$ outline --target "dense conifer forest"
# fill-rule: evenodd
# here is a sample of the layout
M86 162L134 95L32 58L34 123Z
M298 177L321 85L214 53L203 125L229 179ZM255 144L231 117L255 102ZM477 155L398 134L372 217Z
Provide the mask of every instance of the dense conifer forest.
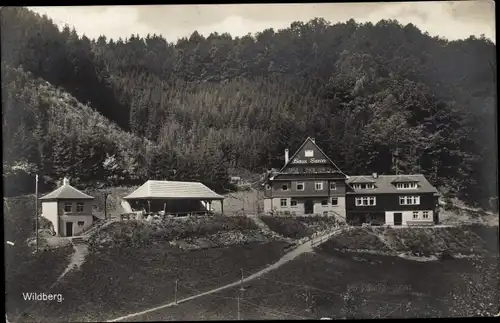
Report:
M496 45L484 37L453 41L432 37L410 24L404 26L395 21L361 24L354 21L333 24L318 18L305 23L296 21L284 30L268 29L257 34L240 37L214 33L206 38L194 31L190 37L171 42L158 35L132 35L127 39L88 38L67 27L60 29L50 20L24 8L4 7L1 11L2 63L2 91L5 194L15 195L33 192L33 173L43 174L42 188L51 188L64 176L70 176L76 185L90 187L137 184L147 179L198 180L219 191L227 187L227 173L229 168L244 169L259 173L284 165L284 148L297 149L307 136L312 136L346 174L395 173L423 173L436 185L472 203L484 203L497 194L496 93Z

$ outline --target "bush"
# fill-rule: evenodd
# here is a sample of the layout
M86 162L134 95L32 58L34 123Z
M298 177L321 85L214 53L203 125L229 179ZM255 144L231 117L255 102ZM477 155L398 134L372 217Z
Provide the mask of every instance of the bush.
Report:
M454 258L452 254L449 250L444 250L440 255L440 260L453 260Z
M260 216L260 219L273 231L285 237L295 239L300 239L311 235L314 231L299 221L298 218L290 217L279 217L269 216Z
M148 223L135 220L131 220L124 222L117 222L112 224L100 231L98 235L94 235L89 243L94 246L98 245L100 241L107 241L112 244L136 246L148 244L155 240L170 241L191 238L201 237L216 233L234 231L238 230L246 232L250 230L258 229L258 227L250 218L242 216L234 217L215 216L213 217L190 217L181 219L177 218L168 219L164 221Z

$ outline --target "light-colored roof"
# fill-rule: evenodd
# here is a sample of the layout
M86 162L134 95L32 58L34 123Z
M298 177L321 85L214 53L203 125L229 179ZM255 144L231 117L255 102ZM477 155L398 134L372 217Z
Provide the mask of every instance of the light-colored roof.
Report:
M398 193L402 194L421 193L438 193L437 189L431 185L424 175L420 174L416 174L414 175L380 175L376 178L369 176L350 176L346 183L351 184L358 182L360 178L370 178L373 182L375 186L375 189L354 189L353 192L348 192L345 194L355 194L359 193L374 194L379 194ZM396 189L394 179L406 178L408 180L419 182L418 183L418 187L415 189Z
M348 182L351 183L375 183L375 180L366 176L351 176Z
M84 193L68 184L65 184L60 187L52 192L40 198L40 200L61 200L65 199L78 200L91 200L95 198L91 196Z
M196 199L219 200L225 199L224 197L216 193L202 183L198 182L163 181L149 180L136 190L123 199Z

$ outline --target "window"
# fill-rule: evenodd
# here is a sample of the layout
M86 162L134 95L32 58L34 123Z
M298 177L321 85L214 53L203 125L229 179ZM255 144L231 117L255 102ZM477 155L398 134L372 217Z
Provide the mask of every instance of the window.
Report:
M287 184L283 184L282 186L282 190L285 191L289 190L288 189L288 185Z
M331 202L333 206L337 206L338 204L338 199L339 198L335 197L331 199Z
M83 221L79 221L77 222L78 226L83 226L85 222Z
M418 187L417 183L411 183L405 182L407 183L397 183L396 185L397 189L417 189Z
M322 200L321 203L322 206L328 206L328 201L326 200Z
M312 150L305 150L305 157L313 157L314 155L314 151Z
M69 213L73 212L72 211L72 203L65 203L64 208L64 212Z
M429 217L429 212L427 211L423 211L423 217L424 219L428 219Z
M374 189L375 187L376 186L372 183L356 183L358 184L353 184L353 188L356 189Z
M400 196L399 199L400 205L419 205L420 203L420 197L418 196Z
M84 211L84 203L77 203L77 213L83 213Z
M418 219L419 215L419 212L418 211L414 211L413 214L413 219Z
M375 206L376 204L376 198L374 197L356 197L355 200L355 205L358 206Z
M280 206L282 207L286 207L287 205L287 199L280 199Z
M330 182L330 190L336 190L337 186L336 188L336 182Z
M293 207L297 207L297 201L295 200L291 200L291 206Z
M302 183L297 183L296 186L296 190L299 191L304 191L304 183L300 182Z
M271 189L271 185L267 184L266 184L265 188L267 189L265 190L270 190Z
M321 182L315 182L315 189L318 190L323 190L323 183Z

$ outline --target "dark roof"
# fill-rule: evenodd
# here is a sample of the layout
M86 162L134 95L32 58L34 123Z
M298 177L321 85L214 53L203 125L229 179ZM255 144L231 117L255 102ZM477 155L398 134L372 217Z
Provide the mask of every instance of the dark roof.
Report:
M196 182L166 181L149 180L133 192L123 199L140 199L193 199L222 200L224 197L216 193L202 183Z
M306 143L311 142L320 153L325 156L325 157L328 161L340 174L344 174L340 169L316 143L315 140L310 137L307 137L306 139L301 145L289 159L285 165L279 170L277 174L275 174L270 178L271 180L275 177L279 176L283 174L282 172L292 161L298 154L306 144Z
M411 178L405 175L397 175L392 181L392 183L405 183L414 182L418 182L418 180L414 178Z
M66 199L77 200L92 200L95 198L91 196L84 193L68 184L65 184L60 187L52 192L40 198L40 200L62 200Z
M401 194L424 193L438 193L437 189L431 185L424 175L420 174L413 175L380 175L376 178L370 178L375 185L375 189L353 189L353 192L348 192L345 194L354 194L358 193L369 194L383 194L394 193ZM393 184L395 179L399 178L404 177L413 182L418 182L418 187L415 189L397 189L395 185ZM347 184L360 183L359 180L367 179L370 176L350 176L346 181Z

